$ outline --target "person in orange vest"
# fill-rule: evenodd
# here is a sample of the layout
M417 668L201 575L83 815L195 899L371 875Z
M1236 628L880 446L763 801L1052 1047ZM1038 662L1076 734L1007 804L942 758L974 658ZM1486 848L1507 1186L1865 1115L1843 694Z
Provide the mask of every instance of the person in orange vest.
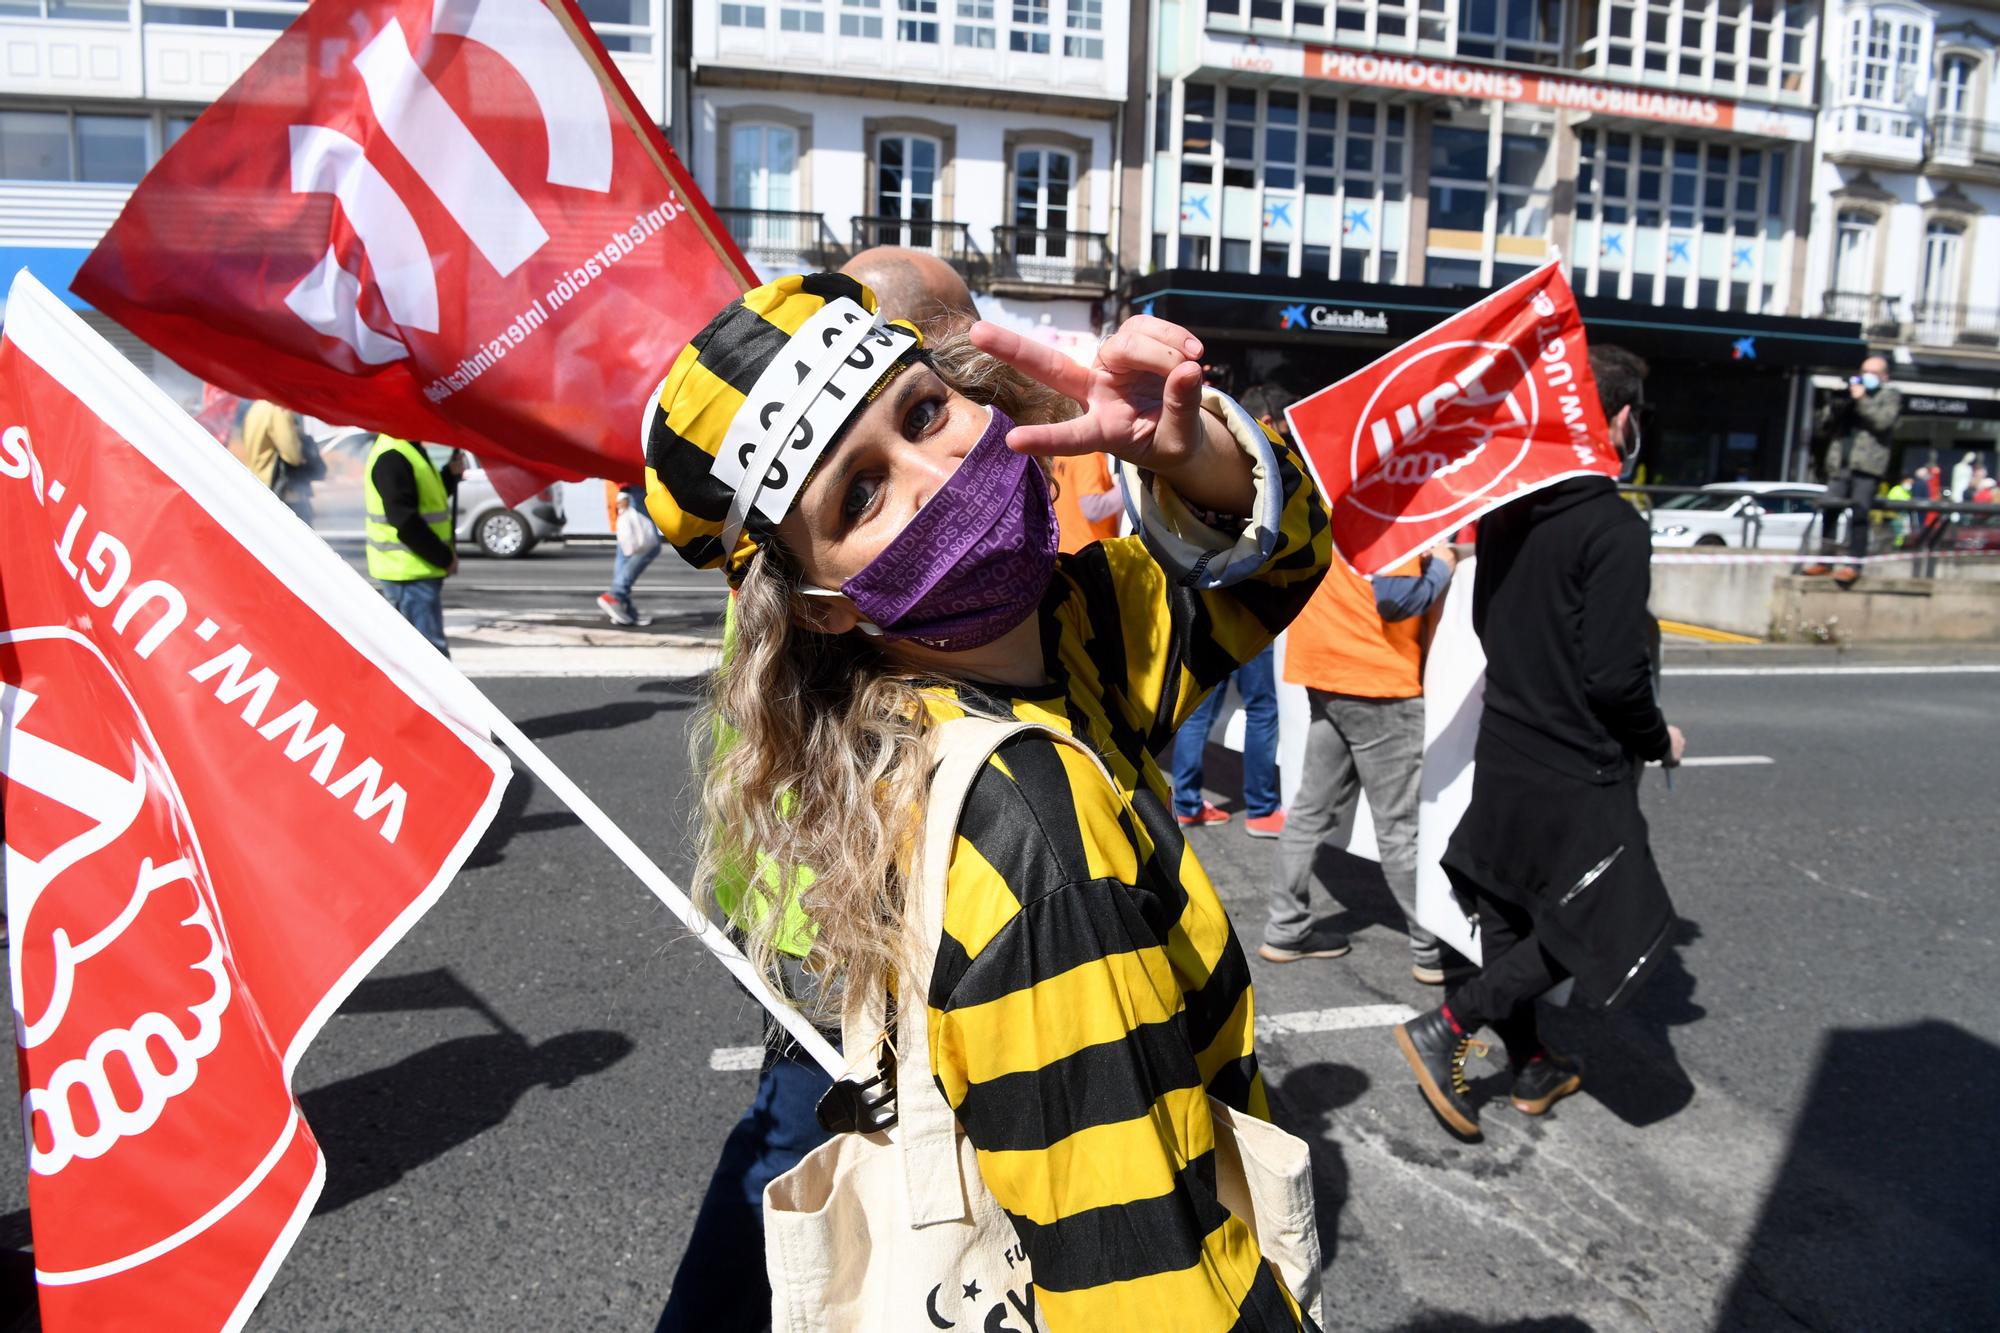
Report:
M1117 536L1123 503L1107 454L1060 456L1050 460L1051 477L1055 484L1055 503L1061 552L1072 554L1097 541Z
M1407 922L1414 980L1431 986L1444 983L1439 940L1415 918L1418 813L1425 726L1421 676L1423 614L1443 595L1457 562L1451 547L1442 545L1370 580L1338 561L1287 632L1285 679L1308 690L1310 720L1300 784L1279 837L1261 957L1277 964L1344 955L1350 948L1346 935L1313 926L1311 909L1314 859L1321 844L1343 827L1351 829L1361 793L1368 796L1384 877Z

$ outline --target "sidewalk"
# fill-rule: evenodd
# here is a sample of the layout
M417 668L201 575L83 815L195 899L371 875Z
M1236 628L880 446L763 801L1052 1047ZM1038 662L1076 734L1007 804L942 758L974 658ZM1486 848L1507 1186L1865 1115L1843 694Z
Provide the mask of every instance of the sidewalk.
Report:
M655 679L683 679L702 675L714 668L721 651L720 612L667 613L645 628L611 626L595 613L495 612L447 609L446 629L455 664L470 678L537 677L635 677Z

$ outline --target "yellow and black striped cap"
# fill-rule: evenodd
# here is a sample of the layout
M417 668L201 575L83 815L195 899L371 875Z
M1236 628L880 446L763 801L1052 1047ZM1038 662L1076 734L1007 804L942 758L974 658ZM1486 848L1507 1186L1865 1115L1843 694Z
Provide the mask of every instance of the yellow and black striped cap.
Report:
M676 553L697 569L724 565L732 585L739 581L771 524L768 514L737 512L742 526L729 550L723 550L739 488L726 475L729 463L717 464L738 417L766 374L810 321L834 302L851 301L873 318L878 302L866 285L839 273L786 276L751 290L731 302L682 348L648 410L643 432L648 512ZM921 336L911 324L896 320L897 346L904 348L865 395L858 395L845 420L860 409L921 349ZM916 341L903 343L903 332Z

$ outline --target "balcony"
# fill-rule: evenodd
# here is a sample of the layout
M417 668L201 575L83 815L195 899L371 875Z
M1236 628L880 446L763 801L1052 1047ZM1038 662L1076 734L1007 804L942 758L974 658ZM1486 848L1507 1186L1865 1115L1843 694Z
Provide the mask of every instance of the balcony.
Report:
M1104 295L1111 286L1112 254L1107 234L1009 226L993 227L992 287L997 295Z
M844 261L846 254L819 212L810 212L717 207L716 211L736 245L759 270L773 270L785 273L835 268Z
M1894 339L1899 335L1902 323L1897 307L1901 298L1870 293L1829 291L1824 294L1822 316L1829 319L1853 321L1861 325L1864 338Z
M1943 347L2000 349L2000 307L1978 306L1956 303L1917 302L1912 306L1908 340L1916 344Z
M1939 114L1930 118L1926 126L1925 150L1927 174L1956 175L1972 180L2000 182L2000 123L1976 120L1965 116Z
M851 217L853 247L856 251L880 245L897 246L928 251L952 265L972 285L981 285L988 276L989 266L986 258L972 244L969 225L959 222L891 216L867 215Z
M1925 155L1925 117L1910 111L1863 103L1841 103L1831 108L1828 114L1829 126L1823 149L1827 160L1843 165L1870 166L1906 171L1918 170Z

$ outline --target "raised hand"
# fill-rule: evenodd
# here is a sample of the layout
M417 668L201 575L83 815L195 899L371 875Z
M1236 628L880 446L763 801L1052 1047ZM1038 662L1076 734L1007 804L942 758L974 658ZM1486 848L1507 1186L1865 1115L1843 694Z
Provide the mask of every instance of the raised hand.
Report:
M1087 369L1053 349L983 320L970 328L973 345L1082 405L1084 414L1067 422L1019 426L1007 437L1010 448L1037 455L1074 455L1102 451L1157 473L1173 474L1198 458L1207 446L1201 408L1201 342L1179 326L1151 316L1134 316L1100 346L1093 365Z

